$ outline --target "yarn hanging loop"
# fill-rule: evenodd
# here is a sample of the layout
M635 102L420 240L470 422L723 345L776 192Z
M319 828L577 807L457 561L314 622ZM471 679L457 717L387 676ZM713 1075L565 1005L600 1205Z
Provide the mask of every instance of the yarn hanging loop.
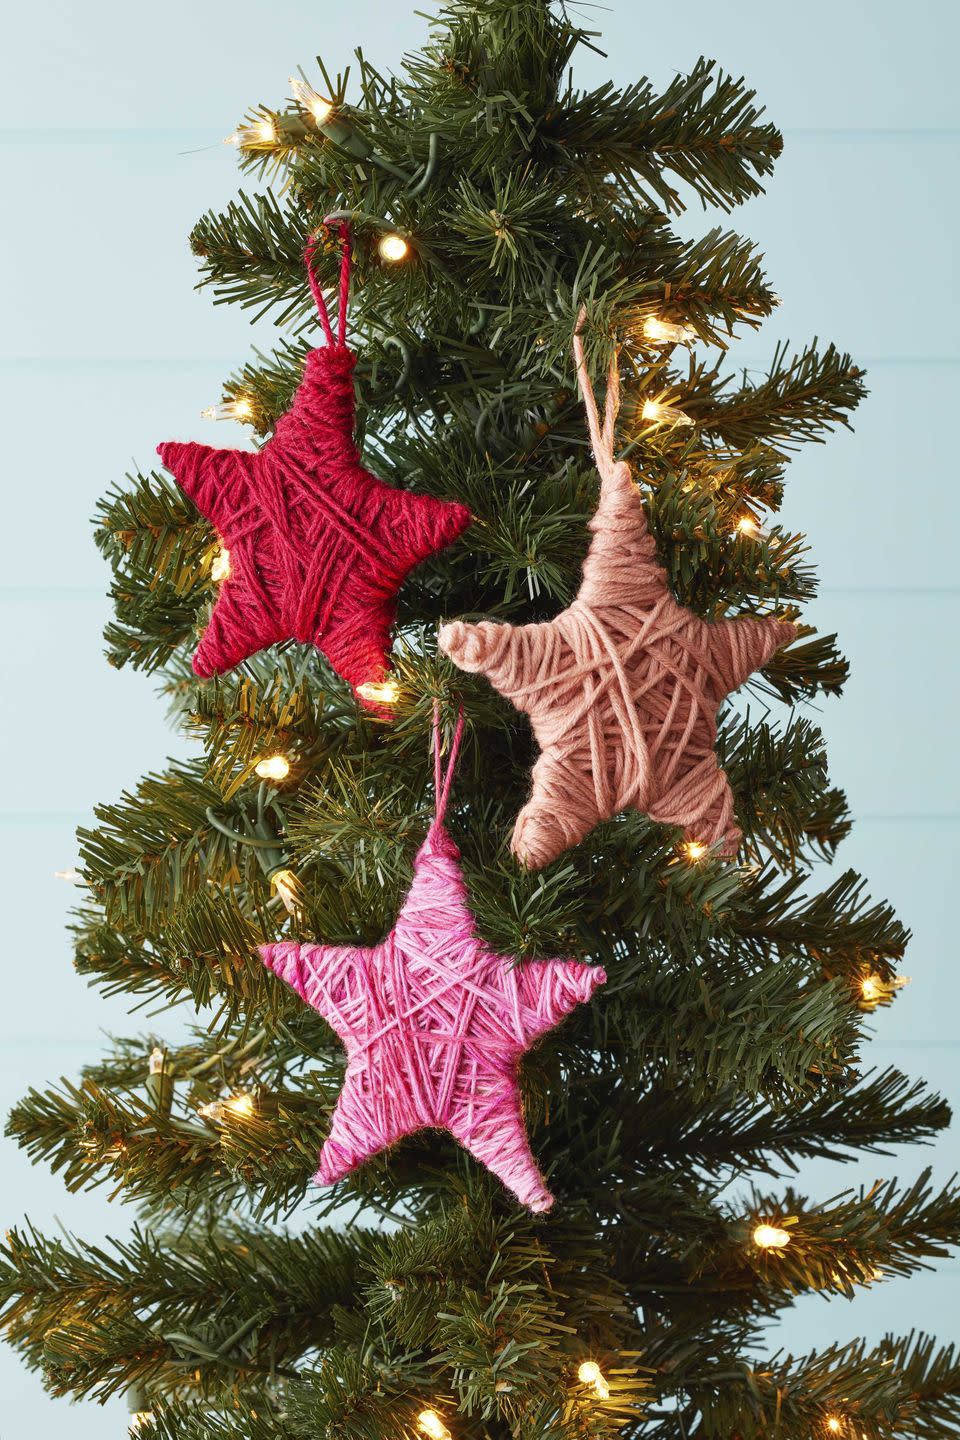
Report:
M435 795L435 813L434 826L443 825L464 728L464 708L460 705L445 772L441 761L442 737L440 723L440 709L439 700L434 700L432 739L434 759Z
M352 243L350 222L338 216L329 216L324 219L324 225L339 232L341 243L341 263L339 284L337 323L337 338L335 339L324 294L315 274L313 263L318 238L316 234L311 236L304 251L304 260L311 291L328 346L345 347L347 331L346 327L352 257Z
M597 402L586 364L582 336L582 330L587 314L586 306L581 306L573 335L573 348L579 385L587 416L589 434L596 463L602 478L608 476L615 465L614 446L614 431L620 404L619 366L615 348L608 371L603 422L601 426Z

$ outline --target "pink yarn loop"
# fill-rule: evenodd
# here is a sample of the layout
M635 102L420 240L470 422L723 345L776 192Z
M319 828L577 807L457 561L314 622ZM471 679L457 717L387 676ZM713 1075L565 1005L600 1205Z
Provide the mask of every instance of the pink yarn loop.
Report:
M313 258L316 250L318 237L312 234L303 253L309 283L327 343L331 346L345 347L347 331L346 326L352 256L351 232L349 222L339 218L329 217L323 222L330 228L339 229L342 249L337 318L338 332L335 341L325 298L313 269Z
M439 716L439 701L435 700L433 710L433 742L435 789L435 811L434 826L441 826L445 817L451 786L464 729L464 707L460 706L445 773L442 769L441 758L442 739Z

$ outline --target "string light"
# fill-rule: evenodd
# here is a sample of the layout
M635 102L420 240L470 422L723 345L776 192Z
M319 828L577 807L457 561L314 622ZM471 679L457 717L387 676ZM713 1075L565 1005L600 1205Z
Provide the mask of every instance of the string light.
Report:
M296 915L300 908L297 898L297 882L296 877L290 869L281 869L273 874L270 878L272 886L275 890L289 914Z
M140 1434L144 1427L155 1422L156 1418L155 1412L147 1410L135 1412L131 1416L129 1422L129 1434L133 1436Z
M173 1068L169 1065L166 1052L159 1046L154 1046L148 1058L148 1073L146 1081L146 1091L152 1106L159 1115L168 1116L171 1111L174 1094L174 1079Z
M408 241L402 236L392 231L381 238L378 245L378 252L382 260L391 263L396 263L407 257L410 248Z
M843 1429L843 1423L840 1417L833 1415L829 1415L826 1420L826 1428L833 1434L837 1434Z
M357 687L357 694L363 699L373 703L388 705L393 705L397 703L400 693L399 684L394 680L364 682Z
M225 420L246 421L253 417L254 409L252 401L249 397L240 395L231 401L216 405L207 406L201 410L200 417L205 420L212 421L221 421Z
M759 534L759 527L757 521L752 515L746 514L739 518L736 525L736 529L741 535L752 536Z
M218 1123L228 1116L243 1118L251 1116L255 1108L255 1103L253 1098L249 1093L243 1092L238 1093L225 1099L221 1098L198 1106L198 1114L205 1119Z
M871 974L862 978L860 982L861 995L864 1006L869 1009L875 1008L885 1001L891 998L897 991L909 983L908 977L900 976L894 976L891 980L886 980L878 974Z
M451 1433L435 1410L425 1408L417 1417L418 1427L432 1440L452 1440Z
M779 1226L774 1225L764 1221L754 1228L752 1238L755 1245L762 1249L781 1249L790 1243L791 1237L788 1231Z
M214 552L210 569L211 579L216 583L221 583L229 578L232 570L230 552L227 548L223 547Z
M641 418L648 423L669 424L687 426L691 426L695 423L692 418L680 410L656 400L648 399L644 401L641 413Z
M73 884L79 884L82 880L82 875L77 869L73 868L68 868L53 871L54 878Z
M689 344L697 339L697 331L691 326L666 320L660 317L649 316L644 319L642 329L644 337L653 344L665 345L676 344Z
M334 106L330 101L318 94L308 82L299 77L291 76L289 82L292 94L297 103L311 114L317 125L321 126L328 122L334 111Z
M224 144L230 144L242 148L250 148L266 145L273 145L277 142L278 136L275 124L272 118L265 117L251 126L244 127L224 138Z
M598 1364L591 1360L582 1362L578 1370L578 1380L583 1384L592 1386L598 1399L605 1401L609 1399L610 1393L609 1387Z
M258 777L269 780L284 780L290 773L290 764L285 755L275 754L262 759L255 767L255 772Z
M708 847L702 842L692 840L685 843L682 848L684 856L690 863L696 863L707 853Z

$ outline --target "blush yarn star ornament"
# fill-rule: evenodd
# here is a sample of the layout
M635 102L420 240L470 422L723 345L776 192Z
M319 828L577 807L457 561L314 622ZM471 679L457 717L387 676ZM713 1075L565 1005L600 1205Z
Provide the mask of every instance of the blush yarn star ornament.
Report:
M352 376L356 358L345 343L351 249L348 226L341 224L342 254L336 339L312 263L315 240L309 242L304 259L327 345L311 351L291 409L277 422L273 435L257 453L168 441L157 451L183 491L214 526L229 557L229 575L220 586L211 617L192 662L200 677L223 673L263 648L290 639L316 645L369 709L382 709L363 689L385 679L398 588L412 568L456 538L471 521L467 507L391 488L362 467L353 438L355 407Z
M538 870L586 837L597 824L631 807L666 825L679 826L688 839L735 856L740 839L729 783L715 756L717 712L721 702L797 634L796 627L771 617L744 617L707 623L676 601L656 556L640 494L626 462L614 460L614 427L620 399L616 358L609 369L603 426L584 361L580 313L573 350L601 487L580 589L572 604L551 622L527 625L451 622L440 629L439 646L463 671L481 673L529 719L541 752L532 770L532 795L516 819L510 848L523 865Z
M554 1202L531 1152L523 1120L517 1070L522 1055L607 979L603 970L565 958L521 963L492 951L477 934L460 868L458 851L443 822L464 721L461 711L445 775L441 773L439 723L434 717L436 815L415 860L413 881L392 931L379 945L366 948L280 942L261 947L263 962L327 1020L344 1042L349 1063L315 1178L319 1184L333 1184L382 1149L423 1128L444 1128L533 1211L546 1211Z

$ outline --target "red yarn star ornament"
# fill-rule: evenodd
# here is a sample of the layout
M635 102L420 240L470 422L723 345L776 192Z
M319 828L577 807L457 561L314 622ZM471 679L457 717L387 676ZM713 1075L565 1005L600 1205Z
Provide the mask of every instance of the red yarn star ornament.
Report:
M348 226L340 224L343 246L336 339L312 264L315 239L307 247L304 261L327 345L311 351L290 411L278 420L272 437L256 453L171 441L157 447L162 460L183 491L213 525L229 555L230 573L220 586L209 622L193 658L193 670L201 678L223 673L258 651L288 639L316 645L369 709L383 709L361 689L386 677L398 587L417 564L452 542L471 521L467 507L403 491L386 484L362 467L353 438L355 406L352 376L356 358L345 343L351 248Z
M729 783L715 756L717 712L724 699L797 635L797 628L774 617L743 616L709 624L675 600L649 534L642 497L626 462L614 459L614 428L620 396L615 358L610 368L603 427L585 365L579 327L573 345L601 487L580 589L572 604L549 623L523 625L451 622L440 629L439 646L463 671L481 673L529 719L541 752L532 770L532 795L517 817L511 843L512 852L529 868L538 870L586 837L596 825L629 808L641 811L660 823L681 828L687 838L733 857L740 841Z
M445 776L441 775L439 725L435 724L436 816L414 862L414 879L391 933L377 946L361 948L282 942L261 947L263 962L324 1017L345 1043L349 1062L315 1179L321 1184L333 1184L382 1149L423 1128L443 1128L497 1176L523 1204L535 1211L546 1211L554 1202L531 1152L522 1113L517 1071L521 1056L606 980L604 970L564 958L522 963L492 951L477 934L459 864L459 850L442 824L464 720L461 712Z

